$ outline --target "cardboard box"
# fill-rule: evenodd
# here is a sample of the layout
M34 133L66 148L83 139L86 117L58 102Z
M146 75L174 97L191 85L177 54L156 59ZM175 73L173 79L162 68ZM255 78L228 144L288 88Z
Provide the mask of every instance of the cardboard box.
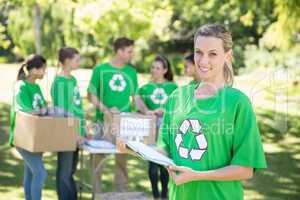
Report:
M121 113L119 114L104 114L104 139L109 141L115 144L117 137L121 137L130 140L136 140L144 142L146 144L156 144L156 115L145 115L137 113Z
M73 118L56 117L46 116L42 116L32 115L27 113L21 112L17 112L16 117L16 122L14 136L14 145L21 148L25 149L31 152L45 152L74 151L76 150L77 141L79 136L78 132L80 123L78 118Z

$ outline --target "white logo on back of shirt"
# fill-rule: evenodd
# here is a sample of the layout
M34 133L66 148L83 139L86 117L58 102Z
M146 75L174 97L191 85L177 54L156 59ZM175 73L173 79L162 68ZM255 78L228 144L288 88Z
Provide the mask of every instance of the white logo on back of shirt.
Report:
M73 103L76 105L80 105L81 103L80 93L78 88L79 87L75 86L73 92Z
M39 111L42 107L43 103L43 100L40 94L36 93L35 93L33 97L33 99L32 106L35 111Z

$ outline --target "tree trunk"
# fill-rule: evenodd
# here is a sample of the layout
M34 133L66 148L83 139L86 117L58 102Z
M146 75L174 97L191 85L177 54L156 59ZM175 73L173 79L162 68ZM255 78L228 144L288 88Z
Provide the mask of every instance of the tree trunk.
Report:
M37 2L34 6L34 24L35 40L35 49L37 54L41 54L41 16L40 7L38 3Z

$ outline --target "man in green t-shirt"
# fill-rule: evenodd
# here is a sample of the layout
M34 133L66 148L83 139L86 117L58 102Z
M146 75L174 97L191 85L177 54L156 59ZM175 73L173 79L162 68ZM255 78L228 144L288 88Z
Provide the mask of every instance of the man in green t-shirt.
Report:
M137 93L138 87L137 74L136 70L129 64L128 64L133 56L133 49L134 41L124 37L117 39L114 43L114 48L115 54L110 62L99 65L94 68L88 88L88 95L90 100L96 107L96 118L102 129L103 117L103 113L107 113L130 112L132 107L131 97L139 108L141 104L141 100ZM115 164L116 168L115 173L115 179L116 189L119 191L126 191L128 187L128 174L126 168L126 164L127 156L124 154L116 154L116 160ZM100 171L100 177L95 177L95 187L97 193L100 188L101 170ZM93 165L99 162L99 160L103 158L100 154Z

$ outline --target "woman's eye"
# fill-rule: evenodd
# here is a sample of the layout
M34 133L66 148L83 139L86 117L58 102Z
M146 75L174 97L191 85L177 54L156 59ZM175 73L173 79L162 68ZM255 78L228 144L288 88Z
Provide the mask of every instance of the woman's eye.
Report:
M211 57L218 55L215 53L210 53L209 56L213 56Z
M195 51L195 54L202 55L202 52L200 51Z

